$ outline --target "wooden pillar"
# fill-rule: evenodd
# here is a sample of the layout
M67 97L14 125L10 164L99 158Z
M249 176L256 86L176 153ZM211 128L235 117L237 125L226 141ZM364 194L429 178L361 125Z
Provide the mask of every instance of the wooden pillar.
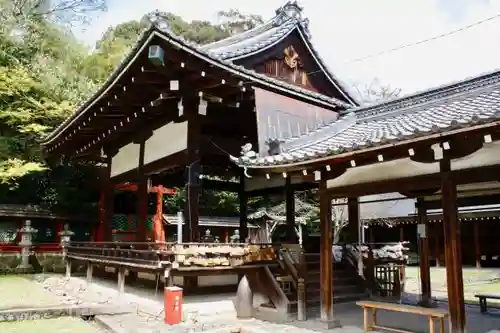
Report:
M297 237L295 229L295 194L292 185L290 176L286 176L285 193L286 217L286 242L290 244L297 244Z
M428 224L427 211L424 200L422 198L418 198L416 203L418 215L418 224L417 228L420 228L423 233L418 235L419 247L419 262L421 286L421 305L426 306L431 306L431 286L430 267L430 263L429 256L430 258L429 243L429 237Z
M245 242L249 232L248 229L248 221L247 217L248 209L248 195L245 191L245 176L242 172L240 178L240 187L238 195L239 199L240 222L239 226L240 242Z
M347 233L347 243L358 243L361 233L364 231L360 229L363 227L360 223L360 216L359 201L357 197L353 198L348 198L347 204L348 214L348 225L346 229Z
M144 172L144 165L145 145L146 139L143 138L138 142L140 146L139 152L138 175L138 185L136 194L137 196L137 207L136 230L136 242L142 242L146 241L146 224L148 217L148 179Z
M399 226L399 236L400 242L404 242L404 224L400 223Z
M436 267L440 267L440 254L441 256L440 249L440 224L438 223L434 223L435 227L436 227L433 233L434 237L434 241L435 253Z
M320 295L321 307L320 311L321 317L321 321L327 324L328 327L336 326L335 323L333 313L333 266L332 255L333 235L331 195L328 192L326 186L326 181L322 180L320 184L320 280L321 286Z
M56 219L56 238L55 242L58 244L60 244L61 240L61 237L60 232L63 231L64 227L64 221L61 219Z
M481 250L480 243L479 224L479 220L474 220L473 223L473 235L474 239L475 255L476 268L481 268Z
M461 236L457 210L457 194L456 185L452 177L449 158L446 156L440 162L440 166L442 178L441 189L442 195L443 221L445 260L447 279L448 302L450 318L450 333L465 333L466 317L464 301L461 248Z
M163 225L163 188L161 185L157 187L156 200L156 212L155 216L153 220L153 241L159 243L165 243L165 233Z
M107 149L109 150L105 150L106 158L106 167L102 175L102 202L100 218L100 225L98 233L98 241L112 241L113 236L112 233L112 219L114 212L114 189L113 185L110 180L111 176L112 157L117 153L117 150L111 150Z
M187 138L186 161L185 184L185 194L186 198L185 203L184 217L185 221L183 235L183 242L199 242L200 238L199 227L199 197L201 193L201 184L200 180L201 170L200 154L201 126L201 122L202 118L198 115L199 101L199 97L194 95L189 96L183 96L182 102L183 104L183 115L187 122Z

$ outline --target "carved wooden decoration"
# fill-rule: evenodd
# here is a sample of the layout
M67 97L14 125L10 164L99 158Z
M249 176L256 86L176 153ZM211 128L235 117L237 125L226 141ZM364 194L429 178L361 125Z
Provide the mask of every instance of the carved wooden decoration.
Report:
M298 54L295 50L293 46L292 45L284 49L285 58L283 59L290 69L294 69L298 68L300 60L300 58Z
M293 46L292 44L283 50L283 58L269 60L264 65L264 73L271 76L274 76L284 81L301 86L310 90L315 91L317 90L310 84L307 74L302 65L300 56Z

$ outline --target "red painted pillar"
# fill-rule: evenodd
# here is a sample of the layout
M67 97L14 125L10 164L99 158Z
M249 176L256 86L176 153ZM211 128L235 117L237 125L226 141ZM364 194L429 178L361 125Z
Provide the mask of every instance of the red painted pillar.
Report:
M60 220L56 220L56 243L59 244L60 244L61 240L60 232L63 231L64 227L64 221Z
M163 190L162 186L158 186L157 196L156 209L156 213L154 218L153 219L153 240L158 243L162 243L165 242L165 235L163 225L163 195L162 190Z

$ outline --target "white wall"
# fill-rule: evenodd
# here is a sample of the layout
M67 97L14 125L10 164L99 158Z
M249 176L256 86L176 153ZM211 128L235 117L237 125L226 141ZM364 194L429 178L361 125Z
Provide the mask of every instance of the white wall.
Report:
M145 149L144 164L146 165L153 162L186 149L187 148L188 130L188 122L186 121L181 123L177 123L171 122L161 127L154 131L152 136L145 142Z
M113 158L112 156L111 165L111 177L115 177L133 169L137 168L139 164L139 157L140 145L138 144L130 143L130 144L123 146Z

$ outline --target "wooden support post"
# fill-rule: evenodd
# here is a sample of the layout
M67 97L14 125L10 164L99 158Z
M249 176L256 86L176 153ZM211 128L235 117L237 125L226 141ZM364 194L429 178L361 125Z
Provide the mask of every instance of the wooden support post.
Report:
M334 319L333 310L333 266L332 257L333 235L331 195L328 192L326 186L326 181L322 180L320 184L320 276L321 286L320 295L321 307L320 311L321 315L321 321L325 323L329 329L339 325Z
M92 283L93 273L93 266L91 262L87 262L87 267L86 276L87 282L88 284Z
M359 238L363 230L361 230L362 226L360 224L359 201L357 197L353 198L348 198L347 204L348 212L348 224L346 232L347 232L347 243L357 243L361 240Z
M139 152L138 173L138 179L139 179L137 191L136 193L137 197L137 208L136 231L136 242L142 242L146 241L146 225L148 217L148 179L144 172L144 167L145 145L146 139L142 138L138 142L140 146Z
M244 242L248 236L248 221L247 217L248 209L248 195L245 191L245 176L242 172L240 175L240 188L238 193L239 201L240 219L239 230L240 238L240 242Z
M297 244L297 237L295 229L295 194L292 185L290 176L286 177L285 189L285 193L286 215L286 242L290 244Z
M200 156L202 117L198 114L199 108L199 96L183 96L183 116L187 121L187 140L186 159L185 182L185 197L186 195L184 214L183 242L200 242L199 221L199 199L201 192L201 181L200 177L202 172ZM183 286L186 293L190 292L198 287L198 276L183 276Z
M197 242L200 240L199 227L199 197L201 193L201 182L200 184L201 166L200 158L201 122L202 118L198 114L199 100L199 96L183 96L183 113L188 123L187 136L188 134L187 143L186 170L185 175L185 188L186 202L184 214L185 223L184 227L183 238L183 242Z
M440 240L439 242L440 234L440 229L439 224L435 223L434 224L436 227L433 234L434 234L435 257L436 263L436 267L440 267L440 254L441 256L440 249Z
M158 243L165 243L165 233L163 225L163 186L159 185L157 191L156 196L156 212L155 216L153 220L153 240Z
M422 198L418 198L416 203L418 215L418 222L422 229L424 234L419 235L419 262L422 298L421 296L421 306L431 306L431 286L430 267L430 263L429 256L430 258L429 245L429 233L428 226L427 211L424 200Z
M466 317L464 301L461 248L461 236L457 208L457 189L451 174L450 160L446 155L440 162L440 166L442 178L441 189L442 195L443 221L445 257L445 261L447 277L448 302L450 318L450 333L465 333Z
M125 273L126 271L124 267L119 267L118 270L118 291L119 293L123 293L125 289Z
M474 239L475 255L476 268L481 268L481 250L480 243L479 226L479 222L480 221L477 220L473 221L473 235Z
M66 257L65 266L65 270L66 278L71 278L71 270L72 268L71 261L70 259Z
M401 224L399 226L399 236L400 242L404 242L404 226L405 225Z
M114 188L110 182L111 173L112 157L116 154L117 150L111 150L107 149L109 150L105 150L106 156L106 167L103 171L102 178L102 191L105 193L102 193L102 203L100 215L100 225L98 229L96 240L99 241L112 241L113 236L112 233L112 219L114 212Z

